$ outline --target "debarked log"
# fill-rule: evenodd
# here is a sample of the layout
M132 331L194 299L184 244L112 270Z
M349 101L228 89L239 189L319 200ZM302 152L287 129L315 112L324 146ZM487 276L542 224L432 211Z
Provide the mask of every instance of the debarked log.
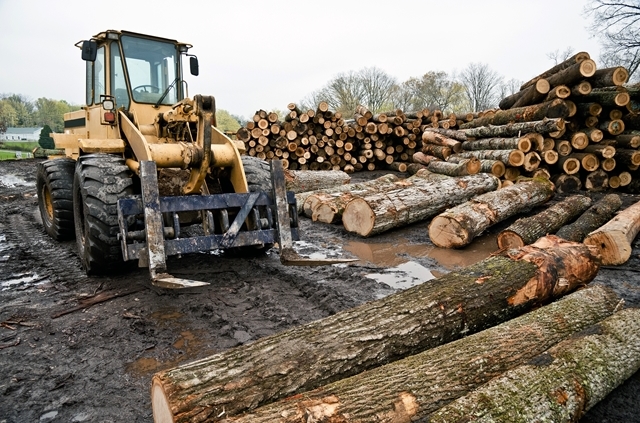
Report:
M562 422L576 422L587 411L637 371L640 367L640 309L631 308L618 312L579 334L560 343L526 364L509 371L469 394L456 400L429 416L428 422L435 423L470 421L503 423L537 421Z
M378 234L394 228L425 220L448 208L466 201L480 194L496 190L500 186L499 179L489 174L482 173L474 175L444 179L439 181L416 184L410 187L389 191L355 199L349 202L345 207L342 219L345 230L366 237Z
M638 202L620 212L612 219L586 237L584 243L598 248L602 257L602 263L606 265L619 265L625 263L630 257L632 249L632 243L640 230L640 202Z
M549 234L553 234L565 224L584 212L591 204L591 198L581 195L575 195L566 198L559 202L532 216L521 218L517 220L507 228L499 233L497 237L498 246L502 249L511 248L515 248L530 244L539 238Z
M480 195L473 199L450 209L433 218L429 228L429 236L434 245L445 248L459 248L467 245L478 235L492 225L519 213L544 203L552 197L554 192L554 185L548 180L540 178L535 180L518 183L493 192Z
M191 422L218 421L284 397L311 390L327 384L452 341L509 320L591 281L597 275L598 267L587 245L550 240L515 251L508 256L495 256L398 293L333 315L188 364L156 373L152 382L152 403L156 421Z
M595 286L581 290L551 304L487 330L361 374L326 385L321 388L262 407L247 415L228 419L235 423L265 423L269 422L286 423L297 423L303 421L324 422L366 422L391 423L419 421L444 405L470 392L506 371L526 363L549 348L611 315L620 301L611 288ZM305 413L314 419L304 419Z

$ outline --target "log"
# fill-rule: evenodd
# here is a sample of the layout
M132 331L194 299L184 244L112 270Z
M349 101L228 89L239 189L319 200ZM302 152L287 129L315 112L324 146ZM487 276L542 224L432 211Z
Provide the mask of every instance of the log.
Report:
M640 131L630 131L617 135L615 138L615 146L618 147L624 148L637 149L640 145Z
M624 165L629 166L636 166L640 165L640 151L631 149L616 149L616 153L615 157L617 162Z
M629 77L629 74L625 67L611 67L597 70L594 74L589 80L593 88L599 88L615 86L621 86L626 83Z
M615 89L608 89L604 88L594 89L588 94L580 97L573 98L575 102L584 102L597 103L608 108L623 107L630 103L630 96L626 89L619 87Z
M463 142L467 140L467 135L463 131L447 129L429 127L425 126L421 129L424 131L434 132L445 136L452 139Z
M452 149L449 147L437 145L429 144L423 144L422 151L424 154L437 157L443 160L446 160L448 156L452 155Z
M459 153L462 149L462 144L460 141L450 138L438 133L430 131L425 131L422 136L422 142L440 146L449 147L453 153Z
M591 153L596 155L605 159L611 158L615 156L616 150L614 146L604 144L602 145L598 145L590 144L582 151L586 153Z
M608 120L604 121L599 124L599 128L603 131L607 132L611 135L616 136L621 134L624 132L625 126L624 121L620 119L615 120Z
M156 373L152 381L152 403L156 421L188 422L193 421L217 421L255 408L265 403L316 388L332 381L339 380L480 331L508 320L591 281L599 268L588 254L589 249L574 242L562 248L556 243L550 246L540 245L535 249L522 250L509 257L496 256L390 296L336 314L191 363Z
M554 184L556 188L557 193L561 194L565 194L577 192L581 190L582 186L582 182L579 177L574 175L570 175L565 173L561 173L552 176L551 180Z
M563 119L545 119L538 121L513 123L497 126L482 126L469 129L462 131L467 137L476 138L501 137L511 137L518 136L522 133L534 132L542 134L546 134L552 132L559 131L564 128L565 124Z
M474 157L478 159L495 160L501 160L505 165L516 166L520 166L524 164L525 156L523 152L519 150L476 150L474 151L468 151L456 154L455 156L461 158L470 158Z
M596 155L594 154L582 152L573 152L567 157L576 159L580 161L581 168L588 172L592 172L598 169L600 163Z
M569 109L564 100L557 99L552 101L534 105L503 110L498 110L493 116L478 118L471 121L460 126L460 129L465 129L474 128L479 126L498 125L505 125L509 123L520 122L528 122L541 120L545 118L566 118L569 114Z
M266 422L294 423L303 421L328 422L399 422L420 421L443 405L471 392L506 371L526 363L549 348L610 316L620 300L610 288L595 286L575 292L553 303L490 329L384 366L322 387L316 390L263 407L250 414L229 419L235 423L247 422L260 423Z
M541 156L536 152L531 151L525 154L524 161L522 166L526 172L532 172L536 170L539 166L541 162Z
M580 81L582 82L578 83L571 88L571 95L575 96L576 97L589 94L592 90L592 87L589 81Z
M434 173L436 173L454 177L457 176L463 176L477 174L480 170L481 166L480 162L477 158L463 159L457 163L441 161L437 161L431 162L428 166L428 170Z
M417 152L413 154L412 158L415 163L418 163L427 166L433 161L438 161L442 160L441 158L423 153L421 152Z
M445 248L456 248L466 246L478 235L492 225L531 208L544 203L552 197L554 190L554 186L550 181L543 179L538 179L527 182L518 183L500 190L480 195L473 199L450 209L433 218L429 228L429 236L434 245Z
M576 422L592 407L634 374L640 367L640 309L626 309L618 312L577 336L565 340L526 364L509 371L469 394L454 401L429 416L428 421L434 423L473 421L509 422L522 421Z
M426 171L427 167L426 166L419 163L411 163L407 165L407 172L412 175L416 174L419 171L425 169Z
M568 86L564 85L560 85L555 87L546 95L545 101L550 101L557 98L564 99L568 98L571 94L571 90Z
M461 144L462 149L467 151L480 150L520 150L526 153L531 150L532 146L531 140L527 137L497 138L486 138L466 141ZM460 151L454 152L459 153Z
M505 173L506 168L503 162L496 160L487 160L483 159L479 160L480 164L480 168L479 172L485 173L489 173L499 178L503 176ZM466 159L454 156L450 156L447 161L454 163L459 163L469 159Z
M376 194L352 200L345 208L342 219L345 230L366 237L378 234L388 230L427 219L448 208L466 201L476 195L495 190L499 187L499 180L492 175L481 173L480 174L440 180L440 181L415 184L411 187Z
M285 179L286 189L295 193L308 192L308 191L321 190L350 183L351 178L348 174L342 171L299 171L285 170Z
M590 59L590 55L586 52L579 52L562 62L544 72L528 81L523 84L520 89L522 90L529 86L533 85L536 81L542 78L547 78L572 66L585 60Z
M541 151L542 159L546 164L551 165L557 163L557 162L559 158L558 152L557 152L553 150L546 150L542 152Z
M405 173L407 170L407 163L399 162L394 162L392 163L387 165L387 169L395 171Z
M569 241L578 242L582 242L587 235L603 225L612 218L615 212L621 207L622 203L620 197L615 194L608 194L594 204L588 209L574 222L564 226L557 231L556 235Z
M541 101L549 91L551 87L546 79L540 78L535 83L528 87L502 99L499 104L500 109L504 110L512 108L525 106L537 103Z
M596 65L594 61L590 59L586 59L578 63L573 64L565 69L550 76L547 79L551 87L554 87L560 85L573 85L583 79L588 78L594 75L596 71Z
M561 168L564 173L570 175L577 174L580 169L580 161L576 158L568 156L563 156L559 157L557 165Z
M498 234L497 239L499 249L517 248L531 244L540 238L548 234L552 234L559 230L561 227L581 214L591 205L591 198L581 195L573 195L547 208L543 211L532 216L521 218L516 221Z
M608 265L617 265L625 263L629 258L632 251L632 242L640 230L640 201L618 213L618 215L612 219L588 235L584 241L585 244L594 246L599 249L603 264Z

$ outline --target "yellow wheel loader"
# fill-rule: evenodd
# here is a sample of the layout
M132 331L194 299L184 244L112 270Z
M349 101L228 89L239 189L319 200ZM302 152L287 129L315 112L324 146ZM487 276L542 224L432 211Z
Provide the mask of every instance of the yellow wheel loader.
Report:
M189 98L187 81L183 78L182 57L189 57L190 73L195 76L199 74L197 57L187 54L191 45L172 40L125 31L108 30L76 44L82 51L82 58L86 63L86 107L64 115L64 133L52 133L56 149L65 153L40 163L36 172L39 207L45 231L56 240L76 238L78 253L87 274L101 274L117 268L124 261L137 260L140 267L148 267L154 285L170 288L192 287L207 283L176 278L167 273L166 256L222 249L236 252L265 251L278 242L283 264L312 265L335 263L342 260L308 260L294 253L292 241L299 238L294 193L286 192L282 164L276 160L269 163L245 155L243 142L231 140L216 128L214 97L199 95Z

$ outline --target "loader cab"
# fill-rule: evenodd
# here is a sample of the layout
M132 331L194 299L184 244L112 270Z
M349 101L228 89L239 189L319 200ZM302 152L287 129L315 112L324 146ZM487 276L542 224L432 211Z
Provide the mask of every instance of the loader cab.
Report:
M181 56L186 55L191 45L172 40L124 31L110 31L99 33L91 39L77 44L82 50L82 59L86 61L86 108L101 107L105 99L115 102L115 109L123 108L138 117L142 123L148 123L157 113L181 100L187 96L187 84L183 78ZM190 55L191 74L198 75L197 58Z

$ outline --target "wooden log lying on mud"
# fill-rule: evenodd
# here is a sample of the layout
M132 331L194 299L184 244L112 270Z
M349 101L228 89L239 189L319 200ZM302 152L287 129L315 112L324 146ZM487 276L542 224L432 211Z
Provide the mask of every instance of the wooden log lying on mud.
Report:
M307 192L310 191L329 188L350 183L351 178L348 174L342 171L329 170L325 171L309 171L285 170L285 177L286 189L295 193Z
M294 423L304 421L327 422L399 422L420 421L444 405L470 392L506 371L525 363L547 349L610 316L620 301L612 289L601 286L594 286L569 295L554 303L484 331L361 374L326 385L321 388L262 407L249 414L228 420L237 423L265 423L269 422ZM314 419L304 419L305 412Z
M583 332L560 343L526 364L509 371L469 394L454 401L429 416L428 422L437 423L471 421L489 421L499 423L510 423L516 421L576 422L590 409L640 368L640 309L631 308L618 312Z
M598 267L587 246L549 237L533 246L511 252L506 256L495 256L398 293L333 315L188 364L156 373L152 382L152 403L156 420L180 422L201 421L218 421L290 395L310 390L480 331L508 320L590 282L597 275Z
M620 212L612 219L586 237L583 243L597 247L602 257L602 263L606 265L617 265L625 263L630 257L632 249L632 243L640 230L640 202L638 202Z
M517 220L507 228L499 233L497 237L497 241L499 248L504 249L521 247L532 243L536 240L548 234L553 234L565 224L584 212L591 204L591 198L581 195L575 195L566 198L559 202L532 216L521 218Z
M553 196L554 186L550 181L541 178L530 181L515 184L496 191L480 195L473 199L450 209L433 218L429 228L429 236L434 245L445 248L456 248L466 246L478 235L492 225L547 201Z
M342 220L345 230L366 237L378 234L388 230L424 220L431 217L445 209L464 202L477 195L498 189L500 182L495 176L484 173L479 174L445 179L439 181L416 184L412 187L379 193L355 199L347 204L343 212Z
M588 209L574 222L559 229L556 235L569 241L582 242L589 233L599 228L612 218L615 212L621 207L622 203L620 197L615 194L608 194L594 204Z

